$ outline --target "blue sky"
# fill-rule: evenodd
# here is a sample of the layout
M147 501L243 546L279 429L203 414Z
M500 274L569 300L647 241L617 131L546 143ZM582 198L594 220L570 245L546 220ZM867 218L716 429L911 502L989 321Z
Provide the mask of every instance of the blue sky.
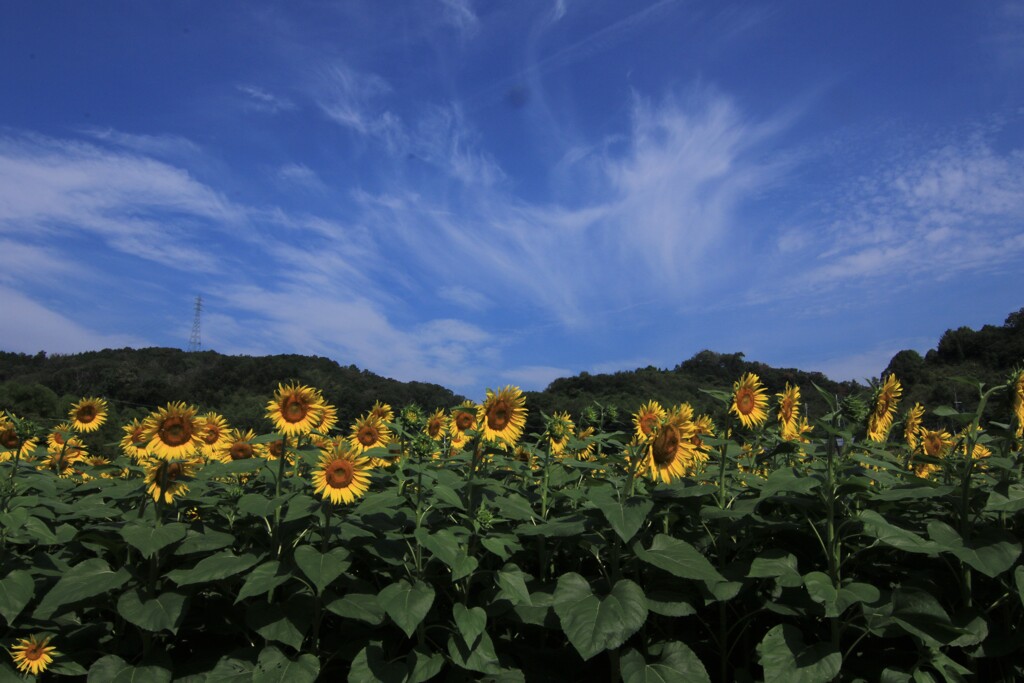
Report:
M1024 2L618 2L570 0L371 2L65 2L0 3L0 349L58 353L123 346L188 346L195 295L203 296L202 345L224 353L320 355L399 379L437 382L473 397L507 382L538 390L558 376L677 364L704 348L849 379L877 376L898 349L930 349L946 328L998 323L1024 305Z

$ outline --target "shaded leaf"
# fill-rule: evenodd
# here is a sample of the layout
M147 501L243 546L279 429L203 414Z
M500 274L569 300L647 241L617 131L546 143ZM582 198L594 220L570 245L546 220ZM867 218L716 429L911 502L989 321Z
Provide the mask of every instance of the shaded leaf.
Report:
M385 614L384 610L380 605L377 595L370 594L350 593L332 601L325 606L327 610L341 617L360 620L376 626L382 622Z
M405 632L408 637L412 636L420 622L425 618L434 600L435 592L432 586L421 581L411 585L403 579L382 589L378 594L379 603L390 618Z
M584 661L607 649L618 647L642 626L647 617L647 602L642 589L634 582L624 579L615 583L610 594L602 598L595 596L585 578L575 573L568 573L559 577L554 595L554 609L560 620L563 631Z
M123 539L132 546L139 550L143 557L148 558L161 549L176 542L183 540L186 536L188 529L185 524L177 523L171 523L159 526L142 523L134 523L122 527L119 532Z
M104 560L97 558L91 558L71 567L58 581L43 598L34 615L38 619L49 619L57 609L65 605L96 596L122 586L131 576L124 567L114 572Z
M623 683L655 683L688 682L699 683L710 682L710 678L702 662L688 646L680 642L671 642L661 645L650 647L652 654L661 654L656 664L647 664L642 654L632 648L621 657L620 667Z
M171 672L162 666L152 665L132 666L116 655L105 655L92 664L89 670L87 679L88 683L170 683L172 676Z
M841 653L829 643L805 644L801 632L797 627L787 624L783 624L774 627L767 633L757 648L765 676L765 683L826 683L834 679L841 669L842 659Z
M294 660L289 659L275 647L270 646L263 649L260 653L257 664L252 674L252 683L311 683L315 681L320 671L320 665L318 659L310 654L301 654Z
M235 599L236 604L243 599L248 597L265 594L288 580L291 575L280 572L280 562L276 560L271 560L258 566L247 574L246 578Z
M124 592L119 599L117 605L118 613L126 620L145 630L155 632L165 630L176 633L184 615L183 610L186 600L186 596L175 592L165 592L153 599L143 600L138 589Z
M339 547L334 548L323 554L311 545L306 544L296 548L294 556L296 563L302 571L315 587L318 593L322 593L326 587L348 569L351 563L347 560L349 553L345 548Z
M682 578L707 581L713 583L722 582L726 579L715 569L704 555L689 543L664 534L657 534L650 548L646 550L638 543L633 547L635 553L642 561L669 572L678 577Z
M178 585L182 586L219 580L236 575L248 569L256 564L260 558L251 554L236 556L231 550L226 550L203 559L191 569L179 569L167 573L167 577Z
M33 580L30 574L23 570L13 570L0 583L0 613L5 619L9 625L13 625L14 620L34 595L35 588Z

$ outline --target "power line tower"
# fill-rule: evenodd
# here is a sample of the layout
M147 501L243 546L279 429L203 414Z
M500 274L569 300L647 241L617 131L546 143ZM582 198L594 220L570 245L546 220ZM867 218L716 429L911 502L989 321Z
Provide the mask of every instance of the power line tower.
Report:
M194 309L194 317L191 335L189 342L189 352L199 351L201 347L200 321L202 306L202 296L197 296L195 300Z

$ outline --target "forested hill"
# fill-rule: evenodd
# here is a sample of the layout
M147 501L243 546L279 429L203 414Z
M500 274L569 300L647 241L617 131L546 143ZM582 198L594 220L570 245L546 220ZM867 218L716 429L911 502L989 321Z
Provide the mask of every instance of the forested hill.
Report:
M0 409L9 408L26 417L39 418L65 417L70 403L86 395L107 398L114 412L110 421L118 425L170 401L183 401L222 413L233 425L265 431L267 426L263 418L268 400L280 382L295 381L320 389L327 400L338 408L340 423L345 426L380 400L398 406L415 402L424 407L451 407L463 399L441 385L388 379L350 365L342 366L329 358L297 355L251 356L228 356L213 351L187 352L170 348L125 349L65 355L27 355L0 351Z

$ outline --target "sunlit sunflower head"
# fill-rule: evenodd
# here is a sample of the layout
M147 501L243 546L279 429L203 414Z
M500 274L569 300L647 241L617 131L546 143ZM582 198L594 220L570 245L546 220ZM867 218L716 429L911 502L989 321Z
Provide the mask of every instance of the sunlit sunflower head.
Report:
M395 419L395 415L391 405L382 402L378 400L374 404L370 409L369 414L384 423L393 423Z
M449 455L453 457L461 453L465 448L469 442L468 436L463 432L453 429L451 429L449 433Z
M695 430L695 434L690 440L691 444L699 451L703 453L707 453L709 449L704 443L702 436L715 436L715 428L713 420L710 416L705 414L697 417L693 420Z
M682 411L678 406L667 414L655 431L652 439L647 441L646 474L653 480L668 483L675 479L685 476L695 466L698 452L691 440L697 433L695 424L687 416L692 417L692 411Z
M577 435L577 439L586 444L581 448L573 453L580 461L588 461L594 458L595 448L595 443L591 440L595 433L595 429L592 425L580 430Z
M902 394L902 386L894 374L890 374L875 390L874 402L875 406L868 418L867 438L876 442L884 442L892 425L899 399Z
M448 420L443 409L438 409L427 417L424 427L424 431L433 441L439 441L443 439L448 429Z
M800 388L796 386L791 386L787 381L785 389L782 393L776 394L778 401L778 411L777 415L781 437L785 440L791 440L796 439L800 408Z
M324 401L319 423L315 425L313 431L320 433L322 435L326 435L336 427L338 420L338 415L337 408L333 405Z
M991 456L991 449L987 446L978 442L981 435L984 430L980 427L976 428L969 426L959 432L956 437L957 445L956 452L961 457L965 457L967 451L969 438L973 442L971 445L971 459L982 459Z
M633 422L635 429L634 433L641 441L652 436L667 414L664 408L656 401L651 400L642 405L633 416Z
M207 458L214 458L217 451L222 443L229 439L230 426L224 416L211 412L197 418L197 425L201 452Z
M45 457L35 466L40 470L49 470L55 473L59 478L68 478L74 474L76 463L89 456L88 451L82 443L74 438L70 438L61 448L49 448Z
M348 440L358 454L374 448L386 446L391 440L391 435L390 431L381 419L368 414L356 420L351 427Z
M312 472L312 481L315 493L334 504L344 503L349 504L366 494L369 488L372 467L370 458L359 455L347 440L339 439L333 442L333 447L323 453L319 461L319 466Z
M450 431L453 436L457 433L463 433L469 430L475 430L477 427L477 416L479 408L475 403L467 399L451 410L449 422Z
M107 418L107 403L103 398L87 397L72 405L69 414L72 428L81 432L91 432L100 428Z
M320 394L317 390L297 383L280 384L272 399L267 403L266 417L272 421L276 430L284 435L296 435L308 433L321 422L324 408Z
M79 475L83 481L89 481L97 477L96 471L92 468L111 465L111 461L100 455L88 455L77 460L75 464L75 473ZM110 472L104 472L98 477L109 479L115 477Z
M527 410L525 405L526 399L519 387L507 386L495 392L487 388L485 401L479 406L477 414L477 421L482 431L483 438L497 440L513 447L520 438L526 423Z
M51 429L48 433L46 439L48 447L59 447L65 443L68 439L74 437L75 432L70 422L65 421L60 423Z
M136 418L122 427L124 434L119 444L123 453L137 463L147 460L150 455L146 448L147 440L144 435L146 425L142 419Z
M763 424L767 419L767 411L768 399L767 392L756 373L745 373L733 386L733 393L730 411L736 415L745 427L750 428Z
M145 441L147 451L154 456L167 459L189 456L202 445L199 434L199 427L196 416L197 411L196 407L187 405L183 402L172 402L152 413L145 419L142 437Z
M41 638L35 635L31 635L27 638L18 638L15 644L9 649L13 661L19 671L37 676L43 673L53 661L54 657L61 655L54 646L49 645L52 635Z
M165 504L172 504L175 498L182 497L188 492L187 480L194 475L198 462L192 458L173 457L175 458L152 458L146 467L145 482L147 486L147 492L156 503L162 500Z
M228 433L226 438L218 447L213 457L222 462L227 463L237 460L256 458L265 458L269 456L267 448L264 444L253 443L256 436L253 430L247 430L231 429Z
M920 403L916 403L908 412L906 416L904 430L904 436L907 444L912 451L917 450L920 442L919 433L921 431L923 415L925 411L924 406Z
M1010 386L1013 416L1017 424L1015 433L1018 438L1024 437L1024 368L1019 368L1012 373L1009 381Z
M547 428L548 444L552 455L560 455L565 451L566 447L575 434L575 425L568 412L555 412L548 420Z
M944 457L947 453L953 442L952 437L946 430L932 430L922 429L920 433L921 447L925 454L932 457Z

